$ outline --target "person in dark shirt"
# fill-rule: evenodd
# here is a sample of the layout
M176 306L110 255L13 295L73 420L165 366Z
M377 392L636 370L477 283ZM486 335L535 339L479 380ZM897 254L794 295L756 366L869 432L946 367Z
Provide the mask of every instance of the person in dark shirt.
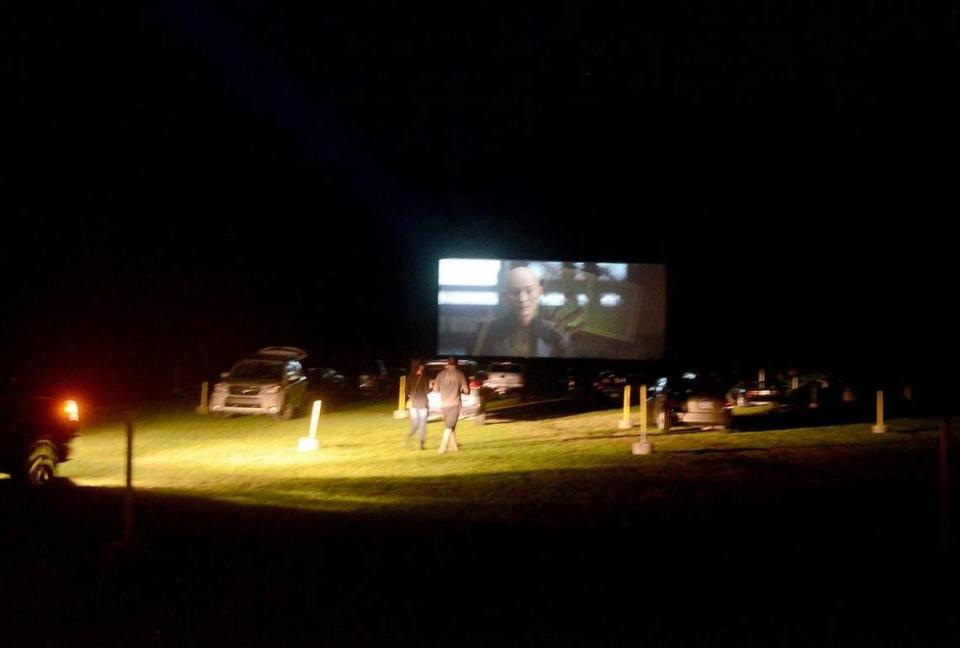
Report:
M424 364L418 359L414 359L411 363L411 368L406 383L406 389L407 397L411 402L409 414L410 418L410 429L406 439L408 443L413 436L418 433L420 449L424 449L429 408L428 395L430 388L429 381L425 375Z

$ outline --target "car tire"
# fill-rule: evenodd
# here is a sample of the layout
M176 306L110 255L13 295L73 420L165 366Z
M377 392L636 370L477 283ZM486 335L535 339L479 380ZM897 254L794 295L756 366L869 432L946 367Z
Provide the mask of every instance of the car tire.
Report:
M16 476L23 485L35 488L43 487L49 484L54 480L59 456L56 448L53 443L47 440L40 440L33 444L28 452L20 471Z
M292 420L296 415L297 411L295 407L285 402L283 407L280 412L276 415L275 419L285 421Z

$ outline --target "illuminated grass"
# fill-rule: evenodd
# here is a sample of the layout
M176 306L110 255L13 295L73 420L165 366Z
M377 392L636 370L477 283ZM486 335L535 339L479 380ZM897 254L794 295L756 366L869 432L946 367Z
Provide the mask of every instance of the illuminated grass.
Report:
M134 484L137 488L264 505L326 510L447 508L492 511L539 502L563 500L570 506L589 506L599 498L615 497L604 482L608 475L639 475L663 482L667 488L678 474L730 470L702 460L704 454L762 453L783 458L796 451L829 453L835 448L897 444L936 435L932 421L890 420L891 434L873 435L866 424L755 432L683 432L665 435L650 431L656 453L647 457L634 457L629 451L640 430L617 431L620 409L533 421L495 422L481 427L466 419L457 427L462 452L438 456L436 450L443 424L429 423L427 451L403 444L409 422L391 419L392 403L322 415L318 436L321 449L311 452L298 452L297 439L307 434L309 418L283 422L257 417L222 419L185 412L154 415L135 422ZM82 486L121 487L124 483L125 438L122 423L84 429L74 445L74 459L62 466L61 475Z

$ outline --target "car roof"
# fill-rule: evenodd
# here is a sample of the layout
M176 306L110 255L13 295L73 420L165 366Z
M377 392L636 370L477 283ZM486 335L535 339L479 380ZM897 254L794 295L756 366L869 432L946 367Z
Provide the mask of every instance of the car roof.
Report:
M302 349L296 347L284 346L271 346L260 349L254 357L257 359L287 359L302 360L307 357L307 353Z

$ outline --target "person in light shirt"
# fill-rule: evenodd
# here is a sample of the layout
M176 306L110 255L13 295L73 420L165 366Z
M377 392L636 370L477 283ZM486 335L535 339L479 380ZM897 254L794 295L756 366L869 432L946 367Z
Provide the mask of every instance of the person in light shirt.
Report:
M441 410L444 422L444 431L438 451L442 454L449 450L455 452L459 450L455 432L461 409L461 396L470 394L469 384L462 371L458 369L458 362L456 358L450 357L445 368L435 378L432 385L433 390L439 392L441 401Z

